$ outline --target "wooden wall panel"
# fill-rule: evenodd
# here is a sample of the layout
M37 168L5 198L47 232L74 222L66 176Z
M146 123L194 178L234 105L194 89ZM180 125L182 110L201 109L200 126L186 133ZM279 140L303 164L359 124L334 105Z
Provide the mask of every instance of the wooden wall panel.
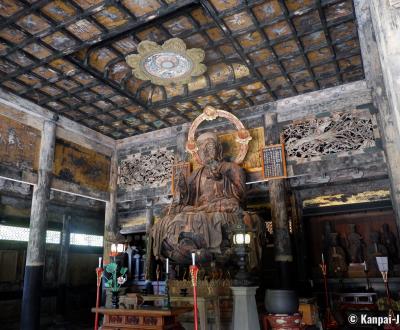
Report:
M4 116L0 116L0 163L18 169L27 169L37 171L38 166L41 132L33 128L12 120Z
M110 158L94 151L66 141L59 139L56 142L54 167L53 172L55 176L59 179L80 185L81 187L105 192L108 191L110 167Z

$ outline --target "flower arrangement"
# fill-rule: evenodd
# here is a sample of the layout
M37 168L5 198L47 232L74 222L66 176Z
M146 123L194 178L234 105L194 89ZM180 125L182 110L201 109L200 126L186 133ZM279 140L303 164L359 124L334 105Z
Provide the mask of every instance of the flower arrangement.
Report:
M113 292L119 292L121 285L123 285L126 281L127 268L125 267L121 267L119 271L119 276L117 275L118 271L118 267L117 263L113 262L105 266L105 271L102 276L106 279L105 286L107 288L111 288L112 293Z

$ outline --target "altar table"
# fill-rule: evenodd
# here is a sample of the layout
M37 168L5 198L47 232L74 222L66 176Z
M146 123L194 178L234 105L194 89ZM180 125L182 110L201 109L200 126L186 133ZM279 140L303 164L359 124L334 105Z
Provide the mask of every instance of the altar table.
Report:
M125 309L92 308L93 313L97 312L100 314L104 314L104 318L102 330L122 330L129 329L152 330L185 330L176 319L176 317L192 310L190 307L182 307L180 308L165 309L157 308Z
M213 302L215 317L215 329L220 330L220 311L219 296L208 296L206 297L197 297L198 311L200 330L206 330L210 328L208 325L208 314L207 303ZM193 296L171 296L170 299L171 303L174 302L183 302L193 304ZM143 295L142 297L146 303L146 301L158 301L167 299L165 295Z

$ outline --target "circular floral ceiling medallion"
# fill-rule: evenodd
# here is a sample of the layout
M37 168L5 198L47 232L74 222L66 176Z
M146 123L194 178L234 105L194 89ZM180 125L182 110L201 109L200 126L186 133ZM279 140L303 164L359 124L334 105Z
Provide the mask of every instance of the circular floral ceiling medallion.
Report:
M195 48L187 50L184 42L178 38L174 38L168 40L161 46L151 41L142 41L138 46L138 54L130 55L126 57L127 64L132 68L132 71L136 78L143 80L149 80L154 84L158 85L185 84L190 82L192 77L202 75L206 70L206 66L202 63L205 55L204 50Z

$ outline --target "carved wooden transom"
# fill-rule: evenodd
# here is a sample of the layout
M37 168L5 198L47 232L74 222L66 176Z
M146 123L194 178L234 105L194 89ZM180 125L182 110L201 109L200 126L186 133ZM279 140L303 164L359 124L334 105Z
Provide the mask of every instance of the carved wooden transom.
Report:
M325 155L362 149L375 146L375 142L373 128L373 124L371 116L367 117L361 117L346 113L347 114L337 114L331 117L325 118L318 118L294 123L284 128L283 133L285 143L285 147L288 157L299 158L310 158Z

